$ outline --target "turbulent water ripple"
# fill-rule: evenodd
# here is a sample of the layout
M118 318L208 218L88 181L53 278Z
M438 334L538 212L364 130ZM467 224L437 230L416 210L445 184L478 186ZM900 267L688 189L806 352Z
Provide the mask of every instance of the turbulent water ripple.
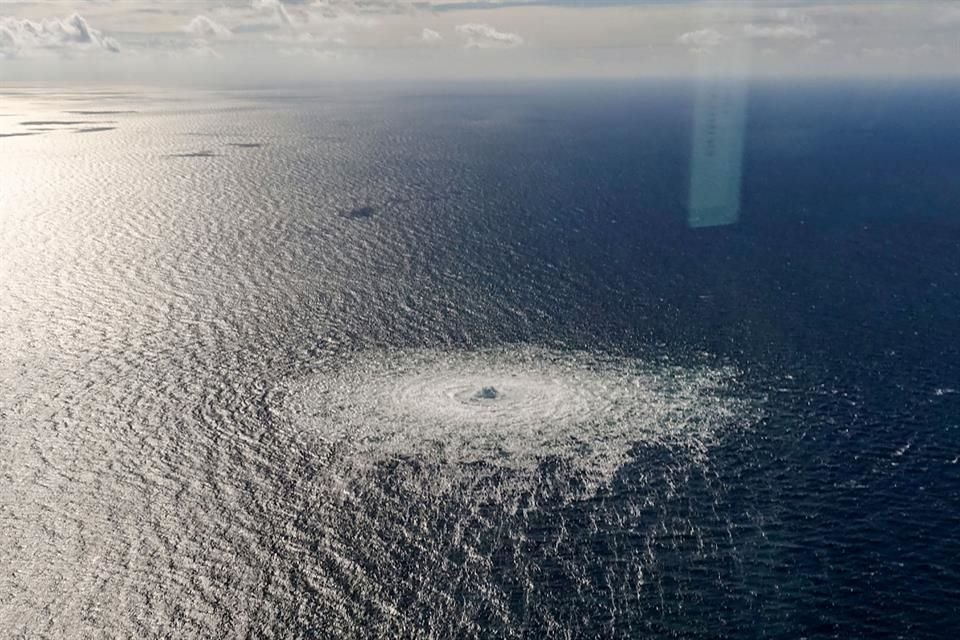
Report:
M311 431L330 443L344 443L358 454L376 460L398 455L429 455L456 465L483 462L515 468L528 467L551 457L561 458L581 469L587 477L609 477L625 462L632 445L663 446L702 456L726 429L747 427L756 421L756 409L735 391L736 371L731 368L688 368L592 353L519 346L475 351L436 350L364 352L330 363L325 370L293 385L286 397L288 419L301 429Z

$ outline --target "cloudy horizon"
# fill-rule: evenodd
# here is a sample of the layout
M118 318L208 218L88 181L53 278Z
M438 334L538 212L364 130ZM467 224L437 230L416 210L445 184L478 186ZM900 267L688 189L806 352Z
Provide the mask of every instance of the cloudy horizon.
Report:
M683 76L695 73L702 61L735 47L749 48L750 72L759 75L816 76L853 75L955 75L960 67L960 7L942 0L909 3L877 0L870 2L694 2L678 0L610 0L587 3L569 0L187 0L160 3L153 0L0 0L0 75L11 80L123 79L139 81L201 81L212 78L250 83L334 79L408 79L510 77L612 77Z

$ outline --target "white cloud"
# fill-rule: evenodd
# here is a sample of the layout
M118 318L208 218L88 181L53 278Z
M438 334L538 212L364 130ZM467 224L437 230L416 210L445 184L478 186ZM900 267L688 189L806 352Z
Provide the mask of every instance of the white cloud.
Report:
M256 10L263 13L269 13L271 18L275 23L288 26L293 25L295 21L286 8L285 4L279 0L252 0L251 6Z
M684 33L677 38L678 42L683 45L690 47L693 52L702 52L715 47L727 40L726 36L714 29L706 28Z
M36 22L26 19L19 19L11 17L0 17L0 57L10 58L45 51L69 52L74 51L106 51L115 53L120 51L118 43L112 38L104 36L100 31L89 26L86 20L77 13L65 19L50 19Z
M524 41L522 37L513 33L499 31L490 25L477 23L469 23L456 26L456 31L467 38L466 47L471 48L514 48L522 45Z
M203 38L228 38L233 35L230 29L222 25L203 15L198 15L191 20L188 24L183 27L184 31L195 36Z
M341 52L324 49L305 48L300 47L298 48L285 48L279 50L279 54L286 57L306 57L315 60L330 63L334 63L342 61L347 58L346 54Z
M343 46L347 44L347 40L343 36L332 34L327 34L304 32L295 32L268 33L264 37L265 41L287 45L306 45Z
M807 15L789 10L778 10L773 20L749 23L744 26L744 34L747 38L769 40L808 40L816 38L818 34L817 25Z
M144 77L153 73L149 60L175 54L190 46L211 45L226 57L219 68L272 81L280 49L333 50L356 56L356 70L371 77L556 76L686 75L695 71L688 50L709 56L729 47L731 52L748 51L755 74L842 75L889 73L889 67L863 50L912 51L926 45L934 49L917 57L913 73L957 75L957 27L960 23L960 0L825 0L734 3L663 0L416 0L0 0L0 33L0 86L11 72L41 79L44 73L67 73L59 58L101 55L116 60L93 71L107 73L144 66ZM119 48L107 35L121 36L125 56L106 56L103 52ZM190 77L195 69L188 65L171 69L170 75ZM76 4L86 21L66 18ZM503 50L510 55L470 55L476 48L488 53ZM23 65L4 64L6 58L32 59ZM68 71L79 76L87 72L82 64ZM186 31L199 13L211 22L196 22ZM471 48L467 53L454 51L455 46Z
M953 6L942 10L942 12L937 16L936 21L937 25L952 27L960 25L960 7Z
M420 40L426 43L435 43L439 42L443 39L442 35L438 32L434 30L427 28L423 28L421 33Z
M835 42L831 39L823 38L806 46L802 51L806 54L815 55L829 52L834 48Z
M221 59L222 57L220 53L206 44L197 44L199 45L192 46L182 50L182 54L188 56L199 58L216 59Z
M747 24L744 28L744 33L747 37L756 39L787 40L814 39L817 35L818 31L815 25L808 23L809 24L785 25L765 25Z

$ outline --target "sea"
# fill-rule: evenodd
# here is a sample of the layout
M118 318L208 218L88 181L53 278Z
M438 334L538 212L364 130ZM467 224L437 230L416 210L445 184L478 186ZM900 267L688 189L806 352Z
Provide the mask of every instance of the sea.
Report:
M0 89L0 635L4 638L558 638L954 638L960 623L960 86L954 81L756 81L746 87L737 214L717 226L689 224L698 90L680 80L411 84L215 89L11 86Z

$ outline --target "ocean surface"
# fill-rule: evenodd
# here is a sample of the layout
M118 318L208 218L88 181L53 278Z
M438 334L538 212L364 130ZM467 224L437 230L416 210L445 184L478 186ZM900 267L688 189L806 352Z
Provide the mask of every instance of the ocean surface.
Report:
M220 91L2 89L0 112L0 637L22 638L953 638L960 623L960 86L934 83L755 84L749 90L740 217L735 225L691 230L686 223L695 91L680 83L650 82Z

